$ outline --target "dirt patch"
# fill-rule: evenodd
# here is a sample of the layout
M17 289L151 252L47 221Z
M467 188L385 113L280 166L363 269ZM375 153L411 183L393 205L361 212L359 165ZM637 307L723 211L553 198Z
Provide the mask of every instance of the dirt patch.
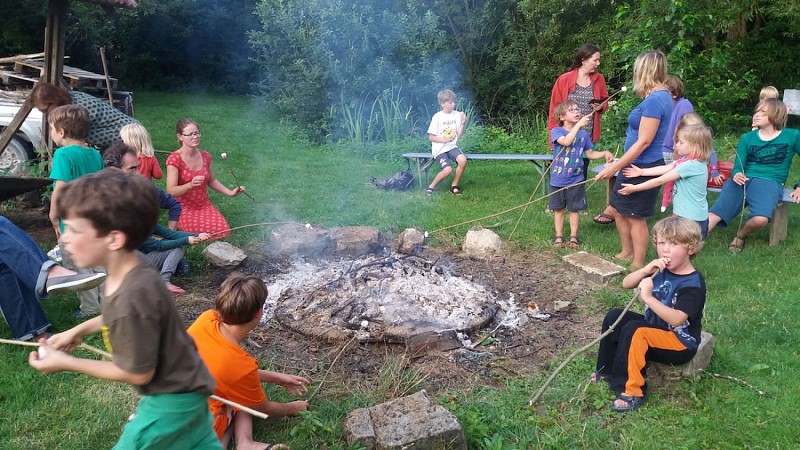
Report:
M244 344L248 351L274 370L307 375L317 384L322 380L335 358L340 356L328 375L320 396L327 397L333 393L351 391L353 386L376 386L383 370L385 378L388 366L401 364L400 370L411 371L424 380L416 389L424 387L434 394L453 389L463 390L475 385L493 385L503 376L528 377L540 372L553 357L566 355L567 351L594 338L598 332L602 317L592 313L594 285L565 269L557 254L517 251L505 257L489 261L479 261L461 258L457 254L430 250L421 256L431 261L448 260L448 269L496 292L499 297L508 298L512 294L519 309L527 310L532 302L538 305L540 312L550 314L548 321L529 316L526 324L513 328L497 327L496 321L468 336L474 343L496 330L483 344L474 348L415 355L408 354L403 344L346 342L329 342L308 337L285 328L274 320L254 330ZM175 281L189 293L177 299L177 304L187 326L206 309L213 307L213 299L221 283L231 271L210 270L203 274L195 273ZM249 257L238 270L258 275L268 283L279 276L290 272L293 264L287 259L269 258L261 252L261 243L244 249ZM2 213L38 241L51 247L55 242L55 237L44 212L39 209L13 209ZM571 306L560 311L555 310L555 301L570 302ZM396 387L391 396L404 393Z

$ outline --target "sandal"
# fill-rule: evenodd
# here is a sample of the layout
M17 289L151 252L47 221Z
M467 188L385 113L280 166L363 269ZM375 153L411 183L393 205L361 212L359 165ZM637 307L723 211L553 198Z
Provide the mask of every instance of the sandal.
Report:
M427 195L432 195L434 192L434 188L430 187L427 187L425 191Z
M453 186L451 186L450 191L453 195L461 195L462 193L462 192L459 187L460 186L455 185Z
M552 242L552 246L555 247L563 247L564 243L563 237L561 236L556 236L553 240Z
M570 236L567 246L570 248L574 249L578 249L580 246L580 242L577 236Z
M595 371L591 374L590 378L590 382L592 383L605 382L610 380L610 376L603 374L601 374Z
M741 237L737 234L731 242L728 247L728 251L733 253L737 253L742 252L745 247L745 238Z
M622 393L617 395L615 400L612 404L611 410L622 413L630 412L634 411L640 407L645 401L645 397L635 397ZM625 402L625 406L618 406L617 403L619 401Z
M604 225L607 225L615 222L613 215L610 215L604 212L601 212L601 213L594 217L593 220L596 223Z

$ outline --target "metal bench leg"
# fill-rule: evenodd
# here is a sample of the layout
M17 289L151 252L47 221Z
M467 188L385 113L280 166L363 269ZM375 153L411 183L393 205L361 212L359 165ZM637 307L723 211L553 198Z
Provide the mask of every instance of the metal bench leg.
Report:
M770 247L776 245L786 239L788 227L788 203L783 202L779 202L773 213L770 225L769 243Z

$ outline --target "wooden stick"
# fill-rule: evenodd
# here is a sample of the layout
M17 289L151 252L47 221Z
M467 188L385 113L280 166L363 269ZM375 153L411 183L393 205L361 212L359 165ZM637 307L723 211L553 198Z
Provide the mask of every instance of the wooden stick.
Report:
M258 411L215 395L209 397L236 409L242 411L259 418L264 419L268 418L267 414ZM110 353L85 343L81 343L78 347L110 359L113 359L113 355ZM0 343L11 344L25 346L39 347L40 344L32 342L20 341L5 339L0 339Z
M558 374L576 357L600 341L614 331L616 327L621 321L636 300L638 299L640 292L638 287L634 290L634 294L617 319L605 332L589 343L575 351L567 357L548 378L543 385L529 402L529 406L533 406L544 393ZM661 271L657 271L649 277L653 278Z
M114 103L110 80L109 78L106 60L104 47L100 47L99 51L100 51L101 60L103 68L106 86L107 88L109 103L111 107L114 107Z
M328 376L335 364L348 346L355 340L358 335L356 331L352 337L342 348L336 356L324 375L320 383L315 390L309 397L307 400L309 403L320 390L324 384Z
M212 233L208 235L212 236L240 229L258 226L272 225L287 224L301 224L298 222L262 222L264 223L259 223L243 225Z
M249 414L262 419L267 419L269 416L266 414L253 409L223 398L216 395L210 395L209 398L216 400L233 408Z
M239 183L238 178L234 172L232 168L229 167L229 170L234 179L237 186L237 187L241 188L241 184ZM243 190L243 191L240 192L244 194L248 197L255 203L255 199L247 192Z

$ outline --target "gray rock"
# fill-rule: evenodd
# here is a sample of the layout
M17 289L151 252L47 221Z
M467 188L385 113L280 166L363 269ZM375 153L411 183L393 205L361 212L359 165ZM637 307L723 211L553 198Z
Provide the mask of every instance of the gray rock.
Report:
M571 307L571 303L567 301L554 301L553 304L553 312L559 312L567 309Z
M215 241L207 246L202 253L210 263L218 267L225 268L234 268L241 264L247 256L242 250L229 243L220 241Z
M399 449L429 450L440 449L467 449L466 437L456 418L446 409L432 401L424 390L412 395L393 400L367 409L360 409L350 412L345 419L344 426L346 439L349 446L360 445L369 450L378 449L382 450Z
M415 228L408 228L401 233L395 241L394 246L395 251L406 254L416 254L422 249L425 237L423 232Z
M502 240L497 234L490 230L479 227L477 227L468 231L463 244L462 249L468 257L479 259L488 259L502 254L503 246Z
M625 268L605 260L597 256L584 251L580 251L562 257L568 266L588 280L598 284L607 284L625 271Z
M653 363L648 369L648 380L663 381L676 380L682 377L692 377L701 375L703 369L707 368L710 363L712 357L715 344L715 337L710 333L703 331L701 334L701 343L695 356L691 361L686 364L675 366L667 364Z
M380 232L375 228L367 226L350 226L330 229L331 237L336 241L335 256L357 258L368 254L380 252L382 248Z
M307 227L301 224L289 224L273 229L270 234L269 241L266 246L267 253L272 255L289 256L297 256L309 259L324 259L332 257L336 246L336 242L327 229L316 227Z

